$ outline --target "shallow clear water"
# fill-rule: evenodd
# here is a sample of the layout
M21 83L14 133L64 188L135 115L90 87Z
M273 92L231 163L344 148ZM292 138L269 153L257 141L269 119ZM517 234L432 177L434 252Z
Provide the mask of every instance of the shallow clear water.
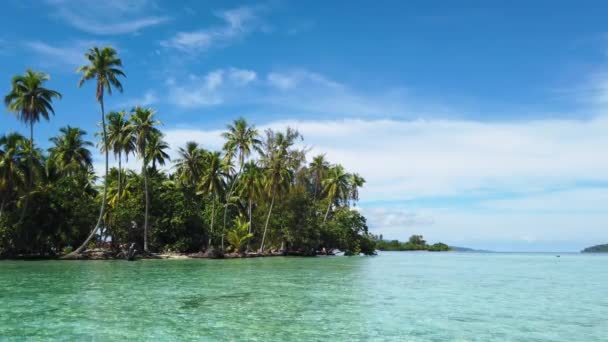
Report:
M606 341L608 330L608 256L564 254L559 258L552 254L394 253L372 257L274 258L231 260L147 260L136 262L112 261L0 261L0 340L165 340L356 341L360 340L433 341Z

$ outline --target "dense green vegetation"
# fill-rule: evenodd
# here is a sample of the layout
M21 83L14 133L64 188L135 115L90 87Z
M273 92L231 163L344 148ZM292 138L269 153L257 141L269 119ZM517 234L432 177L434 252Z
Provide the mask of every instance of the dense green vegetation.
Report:
M0 137L0 255L63 255L74 256L93 247L104 247L118 253L121 246L136 244L138 250L145 252L254 251L278 251L302 255L313 255L320 251L343 250L347 254L374 254L376 240L368 233L365 217L350 206L358 200L358 190L366 182L363 178L327 161L323 155L314 156L311 162L307 162L306 150L297 146L303 137L294 129L259 131L242 117L228 125L224 135L225 143L221 151L212 151L203 147L205 142L189 142L178 149L178 157L172 161L153 109L138 107L125 111L105 113L104 96L123 88L119 78L124 76L121 59L113 48L91 48L85 55L90 63L78 69L82 76L79 86L88 81L95 81L95 98L100 107L101 127L98 146L105 155L104 176L98 179L92 165L92 142L87 140L87 132L75 127L65 126L50 141L52 145L45 152L34 143L33 125L42 118L49 120L53 110L53 101L62 98L58 92L44 87L49 78L46 74L28 70L24 76L15 76L5 100L8 109L30 127L30 140L18 133L6 133ZM141 170L123 169L122 161L134 156L140 160ZM116 159L118 167L109 168L110 153Z
M420 250L433 251L449 251L450 247L443 243L439 242L431 245L427 244L422 235L412 235L407 242L401 242L397 240L392 240L388 241L383 239L382 236L378 237L376 245L376 249L383 251L416 251Z
M583 251L582 249L582 253L608 253L608 244L600 244L602 245L597 245L586 248Z

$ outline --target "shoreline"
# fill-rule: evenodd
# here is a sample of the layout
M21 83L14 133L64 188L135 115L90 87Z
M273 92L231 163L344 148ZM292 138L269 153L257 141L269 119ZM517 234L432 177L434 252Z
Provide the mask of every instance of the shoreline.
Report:
M49 260L68 261L83 261L106 260L122 260L126 261L149 260L174 260L197 259L238 259L255 258L278 257L315 257L336 256L332 253L328 254L307 254L296 252L270 252L260 253L256 252L244 253L205 253L201 252L195 253L151 253L147 255L137 255L131 260L110 251L100 250L94 250L90 251L86 251L80 255L66 258L66 255L55 255L51 256L33 255L23 255L4 257L0 257L0 261L4 260L23 261L45 261Z

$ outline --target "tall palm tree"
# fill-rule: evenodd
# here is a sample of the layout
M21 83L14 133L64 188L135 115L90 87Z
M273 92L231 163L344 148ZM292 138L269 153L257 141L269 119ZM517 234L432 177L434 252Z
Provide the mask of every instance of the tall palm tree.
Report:
M78 85L80 87L87 81L95 79L96 83L96 100L100 105L103 133L103 140L104 144L108 142L105 119L104 98L105 93L112 94L112 88L122 92L123 87L118 77L126 77L122 69L122 61L118 56L116 50L109 46L101 49L97 47L92 48L84 54L90 64L82 66L77 69L82 75ZM101 226L104 215L107 197L107 181L109 166L109 161L108 148L104 146L105 154L105 163L104 186L100 213L96 224L87 238L77 249L67 256L70 257L77 255L85 248Z
M237 188L239 197L247 200L248 206L248 215L249 221L248 232L251 233L253 228L252 221L252 210L253 202L262 194L263 188L263 178L264 174L262 169L254 162L250 161L245 164L241 175L240 182ZM248 243L247 249L249 249L249 245Z
M208 152L206 155L205 165L199 186L199 193L209 195L212 199L212 211L209 237L207 247L212 247L212 238L214 231L215 208L215 204L224 191L226 185L225 180L227 176L227 167L226 163L222 158L220 152Z
M227 193L226 200L224 207L223 224L223 230L225 230L227 218L227 211L229 202L233 193L234 188L243 170L245 159L251 155L254 150L258 151L262 142L258 139L259 133L252 124L251 127L243 117L235 120L232 124L227 125L227 132L222 133L222 137L226 139L223 149L226 151L226 155L230 160L232 156L237 155L239 166L239 170L231 183L230 189Z
M30 126L30 143L29 150L32 154L35 151L34 146L34 124L40 121L41 117L48 121L54 112L52 104L54 98L61 99L61 94L57 91L48 89L44 87L44 83L50 79L49 75L44 73L27 69L24 75L17 75L12 78L10 91L5 97L5 103L9 111L14 112L19 120ZM29 158L30 165L28 178L30 191L33 186L34 156L30 153ZM23 207L23 215L26 211L27 203Z
M127 118L127 114L124 110L119 112L111 112L107 114L108 126L107 136L108 142L107 147L114 153L114 157L118 160L118 170L117 174L118 178L117 183L117 194L119 199L122 192L122 179L123 174L122 169L122 156L124 155L127 162L129 154L133 153L135 149L135 140L133 135L129 128L129 123ZM106 144L102 144L102 151L105 152Z
M164 166L167 160L170 160L170 157L166 151L169 149L169 145L163 140L163 134L158 131L156 133L151 135L147 143L146 152L146 159L152 162L152 169L156 172L156 163L162 166Z
M323 184L326 195L328 199L328 206L324 218L323 223L326 222L332 204L337 201L341 200L345 202L347 201L351 188L349 183L351 176L341 165L334 165L328 170L327 178L323 180Z
M149 161L148 145L155 137L160 135L160 131L156 128L160 123L160 121L154 119L155 111L149 108L135 107L132 111L129 126L135 137L136 149L140 159L142 159L142 173L144 181L145 203L144 228L144 251L148 253L148 245L147 240L148 228L149 210L150 204L148 183L147 170L147 166Z
M0 217L1 217L11 192L15 191L18 192L24 190L28 171L24 160L30 156L25 156L24 147L28 145L26 138L22 135L18 133L11 133L0 136Z
M60 128L61 135L49 139L55 145L49 149L51 159L63 175L72 176L76 174L89 169L92 165L92 158L91 151L87 148L93 146L92 142L87 141L83 138L87 133L83 130L69 126Z
M176 161L176 171L178 179L183 184L189 187L195 187L197 183L200 179L203 171L206 154L207 153L203 148L202 150L196 142L190 141L186 143L185 148L181 147L178 150L179 157Z
M260 248L260 252L264 252L264 247L265 239L269 222L276 197L284 190L288 187L293 177L293 168L301 159L300 151L294 151L289 149L295 144L296 139L301 138L301 135L295 130L288 128L285 133L280 132L276 133L271 130L266 130L266 139L261 150L262 160L265 167L265 177L264 184L266 195L270 197L271 201L265 224Z
M321 189L321 183L327 173L329 168L329 164L326 159L324 153L319 155L315 156L309 166L309 170L313 179L313 201L316 201L318 193Z

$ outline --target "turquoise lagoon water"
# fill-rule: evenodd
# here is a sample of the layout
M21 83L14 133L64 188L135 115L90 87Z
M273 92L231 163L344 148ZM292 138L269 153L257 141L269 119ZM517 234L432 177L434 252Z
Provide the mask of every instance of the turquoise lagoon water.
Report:
M233 260L147 260L136 262L112 261L0 261L0 340L41 340L94 341L173 340L345 341L608 341L608 257L595 255L514 254L416 253L393 252L370 257L271 258Z

